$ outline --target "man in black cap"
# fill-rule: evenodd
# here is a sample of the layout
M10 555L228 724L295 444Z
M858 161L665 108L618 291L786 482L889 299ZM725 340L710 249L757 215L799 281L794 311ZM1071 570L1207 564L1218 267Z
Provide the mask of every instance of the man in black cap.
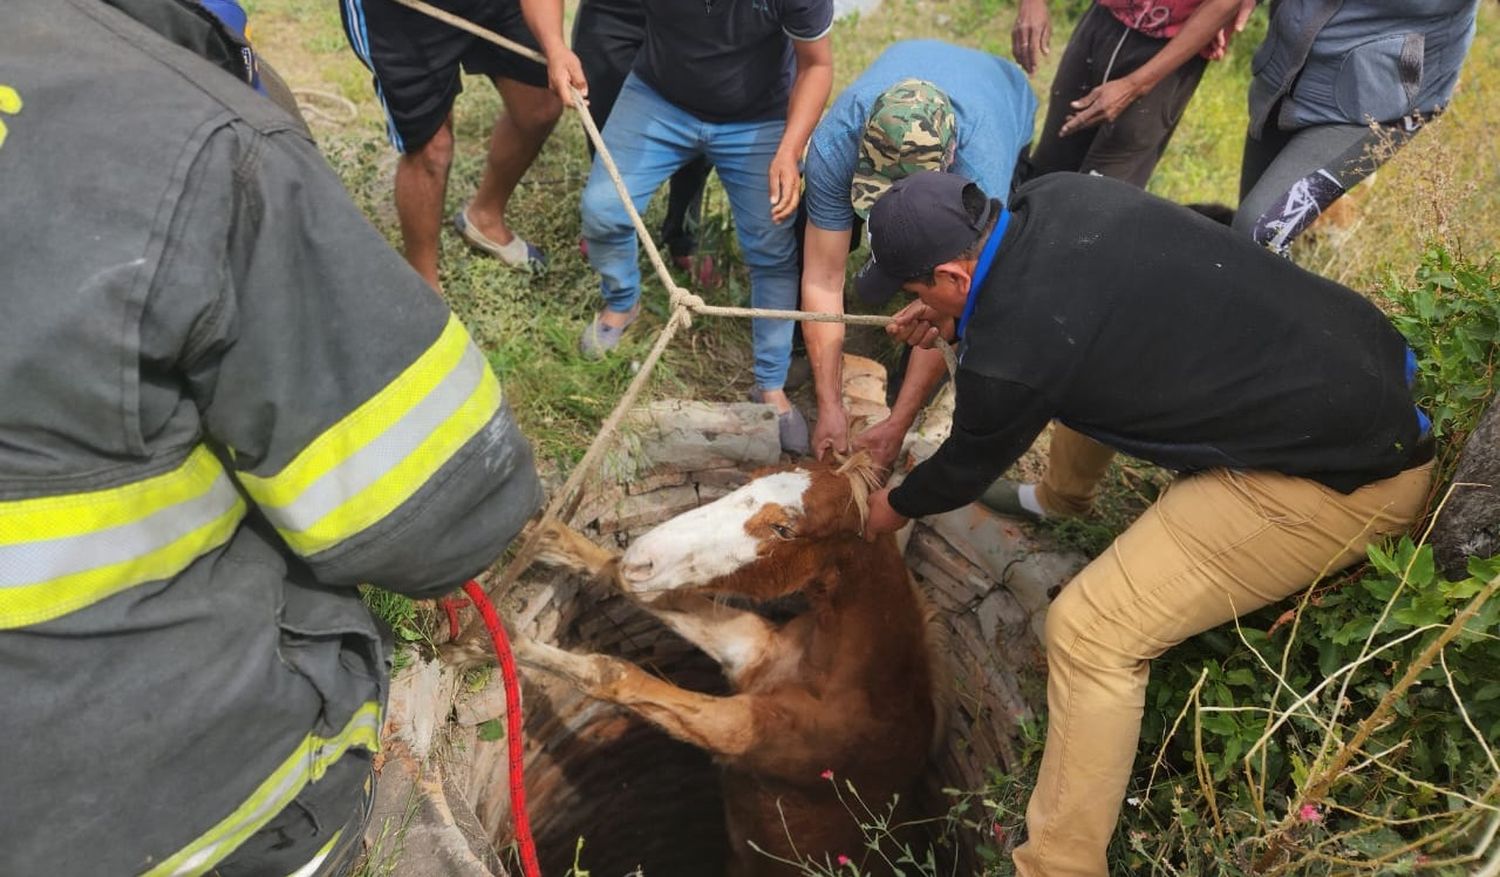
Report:
M911 518L944 512L976 500L1054 418L1090 445L1123 451L1182 473L1153 506L1065 588L1047 613L1049 729L1039 777L1027 811L1029 838L1014 854L1019 875L1104 875L1106 849L1131 774L1151 659L1189 637L1301 590L1320 576L1359 560L1370 541L1404 530L1421 514L1430 480L1431 443L1427 419L1410 400L1415 358L1381 312L1351 290L1301 269L1205 217L1112 179L1072 174L1052 174L1018 188L1007 211L962 176L928 171L897 182L869 217L874 265L858 282L906 289L919 297L889 330L912 343L930 343L938 334L959 343L956 405L950 438L900 484L870 498L869 532L892 532ZM1053 439L1047 483L1068 486L1084 508L1100 473L1080 470L1077 443Z

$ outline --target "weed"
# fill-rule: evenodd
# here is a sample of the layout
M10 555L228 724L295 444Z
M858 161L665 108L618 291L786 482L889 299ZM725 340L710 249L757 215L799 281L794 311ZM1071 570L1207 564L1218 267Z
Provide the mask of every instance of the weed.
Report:
M1496 387L1497 347L1500 343L1500 255L1479 265L1454 256L1439 246L1427 251L1412 283L1402 282L1390 271L1382 294L1394 311L1392 319L1408 340L1417 355L1416 391L1419 401L1432 418L1434 432L1455 453L1493 395Z
M377 831L367 828L365 834L369 846L351 868L348 877L396 877L405 850L404 846L407 834L421 804L416 785L411 787L399 823L393 826L388 818Z

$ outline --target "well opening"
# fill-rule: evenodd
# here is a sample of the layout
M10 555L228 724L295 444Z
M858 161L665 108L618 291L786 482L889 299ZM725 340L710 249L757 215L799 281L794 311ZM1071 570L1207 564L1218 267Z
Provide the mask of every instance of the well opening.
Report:
M620 709L587 699L565 684L527 673L523 679L528 807L544 875L564 875L575 864L599 877L643 872L650 877L722 874L726 843L717 771L706 756ZM936 815L947 811L943 788L980 789L992 767L1012 768L1014 735L1041 695L1038 633L1050 592L1081 566L1081 557L1045 550L1014 524L973 506L918 523L907 536L906 557L918 586L937 610L948 641L942 672L954 692L943 742L927 773L921 809ZM762 406L660 402L644 407L629 447L637 466L590 489L570 523L602 544L626 544L659 523L726 494L749 479L751 470L776 461L775 418ZM488 873L506 873L487 848L506 849L512 838L504 740L486 732L505 711L498 676L481 685L468 682L450 668L424 663L397 678L387 736L420 795L439 787L447 820ZM713 693L727 690L716 664L628 599L563 573L533 570L525 577L525 591L507 613L517 632L575 651L621 656L686 688ZM942 437L927 428L909 442L912 456L925 457ZM385 813L400 813L400 795L381 777ZM956 838L961 867L980 838ZM450 863L437 873L469 873Z

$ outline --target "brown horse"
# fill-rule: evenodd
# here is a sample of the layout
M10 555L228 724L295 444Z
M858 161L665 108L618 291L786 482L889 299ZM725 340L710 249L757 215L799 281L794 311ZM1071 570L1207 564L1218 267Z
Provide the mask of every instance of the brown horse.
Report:
M536 642L519 642L516 653L524 665L558 675L596 698L623 706L669 733L712 753L723 769L730 876L796 873L779 859L861 860L867 849L854 812L869 820L843 784L852 783L863 803L879 814L895 795L909 802L939 730L934 671L940 659L929 634L929 615L891 535L868 542L860 535L872 472L862 456L837 468L812 462L766 474L709 505L681 515L642 536L620 557L561 525L547 529L541 559L607 578L670 627L720 663L735 693L720 697L684 690L616 657L578 655ZM789 620L771 620L755 610L770 604L803 608Z

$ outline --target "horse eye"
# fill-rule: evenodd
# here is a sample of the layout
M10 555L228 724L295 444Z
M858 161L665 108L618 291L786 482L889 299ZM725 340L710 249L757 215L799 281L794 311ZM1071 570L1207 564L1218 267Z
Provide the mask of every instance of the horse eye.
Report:
M776 537L785 540L790 540L794 538L795 534L794 530L789 526L785 524L776 523L769 526Z

